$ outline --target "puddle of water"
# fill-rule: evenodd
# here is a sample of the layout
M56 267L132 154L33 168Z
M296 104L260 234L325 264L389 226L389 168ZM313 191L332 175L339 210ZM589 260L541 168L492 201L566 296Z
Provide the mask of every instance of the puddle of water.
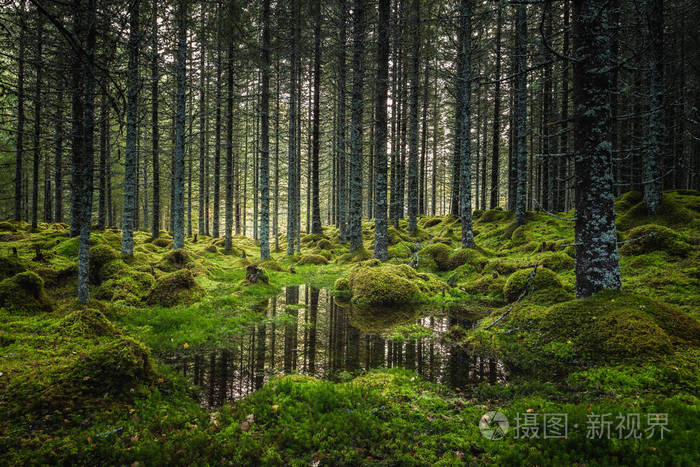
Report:
M282 294L259 305L260 321L246 329L224 348L202 353L179 352L162 356L164 361L201 388L200 399L204 406L213 407L243 397L259 388L273 375L299 373L327 379L342 378L343 374L378 368L404 367L415 370L425 379L461 388L483 381L493 383L505 381L505 371L502 364L494 359L483 359L440 339L454 324L469 329L475 323L439 312L432 313L414 309L362 309L339 305L327 290L304 286L287 287Z

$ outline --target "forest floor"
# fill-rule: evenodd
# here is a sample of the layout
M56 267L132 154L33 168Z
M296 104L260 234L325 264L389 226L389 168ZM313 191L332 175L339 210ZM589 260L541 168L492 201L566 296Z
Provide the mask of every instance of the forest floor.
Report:
M700 465L700 370L700 193L692 191L665 192L659 216L647 216L639 193L629 192L616 201L623 289L575 301L574 274L575 255L572 213L529 213L527 225L515 228L512 214L498 209L474 213L477 249L459 250L460 221L452 217L420 217L418 233L410 236L403 221L390 231L390 261L383 265L371 259L373 224L363 223L365 249L351 255L333 227L324 227L324 235L302 235L302 253L289 257L282 251L273 252L273 259L262 263L254 240L235 235L233 252L223 252L223 239L188 237L184 251L173 252L169 233L152 242L147 232L136 232L134 258L121 258L119 230L92 232L90 305L82 306L75 300L78 244L64 224L41 225L34 233L23 223L0 223L0 453L0 464L280 464L461 464ZM213 409L201 406L197 387L157 356L222 347L241 330L262 321L255 305L279 294L285 286L302 284L325 289L363 314L356 326L391 328L390 309L420 305L481 318L472 329L453 325L440 339L485 359L497 359L509 372L505 382L478 382L459 388L429 381L413 370L401 368L361 370L326 380L298 374L273 377L257 391ZM479 419L488 411L500 411L511 423L504 439L489 439L480 432ZM245 268L256 263L270 283L247 281Z

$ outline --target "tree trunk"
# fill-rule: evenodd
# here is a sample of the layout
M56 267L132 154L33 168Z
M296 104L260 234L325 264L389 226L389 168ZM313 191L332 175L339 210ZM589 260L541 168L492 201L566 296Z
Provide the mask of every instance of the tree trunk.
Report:
M471 34L472 26L471 22L472 8L472 0L461 0L460 11L460 32L462 40L460 44L460 52L462 65L457 86L461 88L460 111L461 121L458 128L460 132L460 215L462 226L462 248L474 248L474 238L472 226L471 179L470 127L471 93Z
M389 37L390 33L389 29L391 9L390 0L379 0L379 11L377 49L377 72L375 104L375 197L374 201L375 231L374 257L382 261L388 260L388 233L387 204L387 105L388 85Z
M347 224L347 208L348 204L347 200L346 149L346 50L346 17L347 11L346 0L339 0L340 9L339 14L340 28L339 26L338 83L338 116L337 157L338 168L337 172L338 178L338 216L339 238L341 243L345 243L348 239Z
M126 123L125 171L124 190L123 226L121 248L122 254L129 257L133 256L134 241L133 236L134 220L137 209L135 196L136 192L136 156L136 137L138 113L138 71L139 49L139 8L140 0L135 0L131 6L130 21L130 29L128 45L127 96Z
M98 210L98 219L97 224L98 230L104 230L106 225L107 212L106 211L106 181L107 138L108 124L107 126L109 105L108 105L106 92L103 90L101 97L100 120L100 145L99 168Z
M161 217L160 200L160 175L159 152L159 132L158 111L159 107L158 100L159 96L158 87L159 74L158 69L158 17L157 13L158 9L158 0L153 0L153 6L151 30L151 86L152 136L153 192L153 215L151 227L152 238L157 238L160 234L160 221Z
M25 16L26 0L20 0L19 14L20 30L18 44L18 60L17 83L17 132L15 173L14 186L15 191L14 208L14 216L17 221L22 220L22 202L23 192L22 188L24 147L23 146L25 118L24 107L25 96L24 91L25 44L26 40L26 20ZM71 236L77 235L77 230L71 227Z
M614 199L612 193L611 151L609 133L611 127L610 110L609 67L610 47L609 14L604 0L587 0L574 3L573 20L574 48L577 59L574 63L574 103L575 133L574 138L576 185L576 220L575 227L576 249L576 293L579 298L587 297L603 289L618 289L621 285L614 208Z
M491 164L491 172L490 209L494 209L498 206L500 201L499 192L500 161L499 148L500 150L500 107L501 101L500 97L501 89L501 54L502 16L502 7L500 1L497 6L497 19L495 45L496 49L496 57L495 70L494 105L492 153Z
M221 149L221 98L222 88L221 84L222 78L222 60L221 56L222 42L221 33L222 23L222 2L219 0L217 8L217 30L216 37L217 41L216 54L216 80L215 103L216 110L215 121L215 139L214 162L214 183L213 206L213 220L212 237L219 238L220 216L220 193Z
M232 245L233 217L233 134L233 90L234 86L233 71L233 53L234 51L233 38L229 37L227 40L228 45L227 50L227 60L226 64L227 80L226 117L226 138L225 197L225 236L224 247L225 251L231 251ZM235 13L231 11L229 13L232 17ZM235 8L233 5L229 8Z
M186 19L187 9L186 0L179 0L176 20L177 26L178 42L176 64L176 84L177 88L176 101L175 155L174 160L174 196L173 219L173 249L178 250L184 248L184 168L185 110L185 91L186 83L185 68L187 52L187 26Z
M205 187L205 159L207 155L205 151L205 139L207 133L205 123L205 116L207 112L205 93L205 77L206 35L205 29L206 19L206 6L203 2L201 5L200 32L200 71L199 94L199 109L200 113L199 118L199 193L198 232L200 236L205 235L207 219L206 220L205 199L204 193Z
M408 193L409 231L414 234L417 232L417 218L419 207L418 159L419 143L418 139L419 85L419 63L420 41L420 0L412 0L413 6L412 16L412 25L413 45L410 75L410 91L411 95L410 106L409 165L408 182L409 182Z
M31 223L33 231L38 228L39 181L39 169L41 154L41 143L42 81L42 59L43 37L43 15L37 14L37 22L35 60L36 71L34 97L34 122L33 153L32 203L31 214Z
M271 45L270 32L270 0L264 0L263 5L263 33L261 91L261 132L260 177L261 203L260 247L261 251L261 260L270 259L269 230L269 135L269 114L270 106L269 102L270 58L270 49Z
M526 144L527 126L527 26L526 9L524 5L517 5L516 10L516 32L515 69L514 114L513 118L515 131L514 138L514 151L513 156L516 170L515 179L515 218L516 225L524 225L526 221L527 175L527 149Z
M290 5L290 78L289 95L290 99L289 110L288 166L287 229L287 255L293 255L295 248L295 228L297 216L296 208L297 204L296 196L297 172L296 168L297 166L297 145L296 141L297 135L297 91L296 87L297 83L297 45L298 0L291 0Z
M320 209L319 174L320 127L320 102L321 56L321 9L320 0L314 0L313 5L315 22L314 27L314 92L313 115L312 181L312 225L311 232L315 234L322 234L322 227Z

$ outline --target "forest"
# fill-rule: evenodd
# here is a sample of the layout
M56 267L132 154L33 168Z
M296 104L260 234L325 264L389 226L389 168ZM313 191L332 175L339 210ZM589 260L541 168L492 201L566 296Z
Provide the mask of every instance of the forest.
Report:
M659 465L700 465L700 63L700 2L683 0L0 0L0 465Z

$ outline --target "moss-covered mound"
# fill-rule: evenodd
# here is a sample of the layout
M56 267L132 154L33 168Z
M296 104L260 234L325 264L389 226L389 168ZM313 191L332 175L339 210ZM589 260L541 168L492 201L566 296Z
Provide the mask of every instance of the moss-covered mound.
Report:
M98 288L95 293L96 299L106 300L127 305L135 305L141 302L146 295L151 291L155 281L151 274L129 268L126 268L121 274L105 281Z
M449 265L450 269L455 269L463 265L467 264L472 266L479 271L487 264L488 260L484 257L482 253L475 249L469 248L465 249L458 249L451 254L449 258Z
M433 243L420 250L418 253L419 259L419 266L422 267L433 270L445 271L450 270L451 266L450 256L452 253L452 249L448 246L442 243Z
M363 246L361 246L351 253L349 252L342 255L337 259L337 264L343 264L359 262L367 260L373 257Z
M648 224L631 229L627 235L628 241L621 246L620 250L621 254L628 256L640 255L657 251L664 251L675 256L683 256L692 250L692 246L683 240L682 237L670 228L654 224Z
M319 249L324 250L329 250L333 249L333 245L328 239L322 238L316 243L316 247Z
M574 360L597 361L648 360L674 351L675 346L700 346L700 323L676 308L640 295L624 292L604 291L586 299L572 300L545 308L533 306L525 306L511 313L509 326L535 331L540 346L544 344L545 349Z
M172 240L164 237L159 237L150 242L154 245L161 248L170 248L172 245Z
M382 264L375 260L371 260L359 265L346 277L338 279L335 284L336 290L349 293L354 304L372 306L381 306L418 303L425 300L425 294L435 294L448 287L447 285L434 276L417 272L408 265Z
M98 244L90 248L90 278L91 282L96 284L100 282L100 270L107 264L119 259L120 255L115 249L106 244Z
M638 226L652 223L667 226L691 227L694 222L697 226L697 213L692 209L700 200L700 192L682 190L663 193L656 215L650 215L645 206L640 196L629 194L624 195L615 203L618 216L616 223L619 229L625 231ZM629 207L635 200L637 203Z
M516 271L508 278L503 288L503 296L508 303L513 302L527 289L531 287L533 291L542 292L552 289L562 289L562 282L553 271L546 268L538 268L535 275L534 279L530 280L533 269L524 269Z
M196 282L193 273L188 269L183 269L164 276L157 279L153 288L147 298L148 303L152 305L170 306L174 306L178 304L187 304L192 303L200 298L204 293L203 288Z
M123 337L98 346L74 363L66 372L67 379L74 384L79 386L82 392L98 395L126 393L137 385L150 382L155 375L149 351L144 345L130 338Z
M548 252L541 255L536 260L545 267L553 271L559 272L560 271L569 271L574 269L575 264L575 260L570 256L561 250L560 252Z
M183 268L190 269L196 269L197 264L192 255L186 250L181 249L179 250L175 250L168 252L156 266L159 269L165 272L174 272Z
M301 256L297 262L298 265L303 265L307 264L316 265L323 265L328 264L328 260L325 256L318 254L306 254Z
M0 281L13 276L19 273L26 271L26 267L24 263L20 258L13 256L0 256Z
M416 307L399 307L395 306L385 307L378 307L374 306L368 307L354 305L350 307L349 320L351 325L367 334L377 334L382 333L397 326L415 323L419 313Z
M30 271L25 271L0 282L0 307L3 307L12 312L31 314L42 312L50 312L53 308L53 304L45 292L43 279L35 273Z
M78 337L90 337L109 336L118 334L116 327L106 318L102 312L94 309L79 309L70 313L53 326L53 330L57 333L63 336Z

